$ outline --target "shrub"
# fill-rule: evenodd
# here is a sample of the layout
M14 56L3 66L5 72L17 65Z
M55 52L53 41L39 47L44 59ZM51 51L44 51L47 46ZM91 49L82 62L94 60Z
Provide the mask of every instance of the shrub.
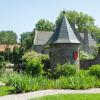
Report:
M34 51L30 51L30 52L25 53L23 57L23 58L25 65L26 73L28 73L34 76L37 75L42 75L44 73L44 69L46 72L46 68L48 68L46 65L48 64L46 63L49 58L49 56L47 55L43 55L38 53Z
M0 61L0 71L2 67L2 63L4 62Z
M0 56L0 61L4 61L4 56Z
M34 76L37 75L41 75L43 72L43 65L40 58L34 58L30 60L27 60L26 63L26 72Z
M41 60L41 61L43 65L43 69L46 75L47 72L48 74L48 69L50 69L50 62L49 55L42 55Z
M23 58L22 56L23 60L30 60L34 58L37 58L42 56L43 55L34 51L28 51L30 52L26 52L23 56Z
M38 52L32 51L28 52L26 52L23 57L23 58L25 65L26 73L28 73L34 76L34 75L38 75L42 73L42 69L43 65L40 58L42 55L37 53Z
M2 75L5 69L4 67L5 65L3 61L0 61L0 77Z
M92 65L89 70L89 73L92 75L94 75L98 77L99 79L100 77L100 65Z
M93 55L88 54L85 52L84 51L80 51L80 60L91 59L95 58L93 56Z
M54 71L54 75L53 76L57 78L59 78L61 76L68 76L76 74L77 70L76 72L76 66L74 65L66 64L62 65L58 64Z

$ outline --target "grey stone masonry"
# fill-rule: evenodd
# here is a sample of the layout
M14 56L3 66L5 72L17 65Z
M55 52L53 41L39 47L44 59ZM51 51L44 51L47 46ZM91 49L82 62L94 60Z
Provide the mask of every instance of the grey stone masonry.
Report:
M100 48L99 46L99 50L96 58L95 59L83 60L80 61L80 68L83 69L87 69L93 65L100 64Z
M58 64L66 64L64 63L74 64L78 67L76 68L79 69L79 44L55 44L51 45L50 51L50 55L51 69L54 70L54 69L57 65ZM74 60L73 58L73 54L74 52L78 52L78 56L77 60Z
M54 33L51 37L49 41L48 42L50 46L50 62L52 71L53 73L54 68L58 65L56 64L60 64L62 65L66 63L73 64L75 65L78 70L79 68L79 49L80 43L79 41L75 35L73 30L70 25L65 15L63 15L62 19L59 25L56 29Z

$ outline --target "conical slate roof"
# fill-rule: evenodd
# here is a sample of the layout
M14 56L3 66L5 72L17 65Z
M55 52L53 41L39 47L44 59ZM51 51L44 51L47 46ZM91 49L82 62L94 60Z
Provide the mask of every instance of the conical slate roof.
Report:
M74 32L71 27L65 15L63 15L63 17L58 27L58 29L57 27L54 33L51 37L48 42L49 44L62 43L80 43L74 33Z

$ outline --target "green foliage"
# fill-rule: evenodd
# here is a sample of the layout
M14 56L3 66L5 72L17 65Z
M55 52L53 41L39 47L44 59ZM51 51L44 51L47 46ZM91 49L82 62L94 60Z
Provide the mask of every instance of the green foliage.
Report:
M15 33L12 31L1 31L0 34L0 44L16 44L17 42L17 37L16 33Z
M34 76L35 75L39 75L40 73L40 76L43 72L43 65L40 58L34 58L36 59L32 58L34 59L28 60L26 62L26 72Z
M96 77L100 78L100 65L92 65L89 70L89 72L91 75L95 75Z
M95 19L94 21L93 17L81 12L73 11L66 11L65 14L68 19L68 20L72 26L77 25L78 27L78 31L81 33L85 32L86 30L87 32L92 34L93 38L96 37L98 42L99 38L100 38L100 27L96 26L94 23ZM56 26L58 27L61 20L62 20L63 12L64 11L62 11L59 16L57 20L56 21Z
M67 17L71 25L75 24L74 25L76 24L78 26L79 32L84 32L84 28L85 29L91 32L92 31L91 27L94 26L94 19L90 16L88 16L88 15L81 12L73 11L66 11L65 14ZM58 26L61 20L63 15L63 10L60 14L60 15L57 20L56 23L57 27Z
M50 95L36 98L32 99L29 100L99 100L100 96L100 94L59 94L57 95Z
M8 82L7 80L6 85L14 86L15 88L15 92L18 93L24 92L35 91L37 90L49 88L49 85L51 81L46 78L44 78L41 76L32 78L31 76L27 75L23 74L25 75L21 74L13 73L15 74L9 74L11 75L7 76Z
M84 51L80 51L80 60L91 59L95 58L93 56L93 55L88 54L85 52Z
M10 86L2 86L4 87L0 87L0 96L9 95L9 94L14 93L15 89L14 87Z
M70 83L69 88L76 89L81 89L94 88L96 85L96 78L88 75L89 74L83 73L79 73L74 76L68 78L71 79L68 81L70 81L69 85Z
M5 62L4 61L0 61L0 76L4 73L5 69Z
M41 75L43 72L43 67L42 60L45 59L43 55L42 57L42 54L40 54L34 51L30 51L32 52L28 52L24 54L23 59L25 64L26 72L34 76L35 75Z
M96 58L99 52L100 46L98 43L95 49L95 53L93 54L94 56L94 58Z
M94 26L92 26L91 29L91 33L95 33L96 34L92 34L96 37L97 40L97 43L100 43L99 39L100 41L100 27Z
M0 61L0 71L2 67L2 63L4 62Z
M36 25L36 29L40 31L54 31L55 27L53 23L49 21L44 19L40 19L37 23Z
M4 61L4 56L1 56L0 54L0 61Z
M57 78L61 76L68 76L75 75L77 71L75 70L77 69L75 65L66 64L62 65L58 64L54 71L54 75L53 76Z
M14 47L13 49L12 56L13 54L12 59L11 61L15 64L21 63L22 62L22 58L24 51L22 47Z
M96 78L89 75L85 72L80 72L76 74L71 76L67 76L65 77L63 76L58 79L56 79L52 85L53 88L60 89L84 89L96 87L99 87L98 83Z
M34 32L26 32L20 35L21 39L20 37L21 46L26 50L31 49L33 44L34 36Z
M15 91L16 93L25 92L40 90L47 89L85 89L97 87L100 87L100 80L97 78L87 73L89 72L84 71L80 71L80 72L76 74L71 76L67 76L65 77L63 76L57 79L50 79L42 76L34 77L33 77L29 75L24 74L12 73L7 74L1 79L5 80L3 81L7 86L11 86L15 87Z
M31 88L32 90L32 85L33 81L32 83L33 80L31 76L30 77L25 75L18 74L14 73L16 74L10 74L8 77L8 82L5 84L10 85L15 87L15 92L18 93L25 92L32 91Z
M32 50L32 51L25 52L22 58L24 59L22 60L30 60L34 58L37 58L42 56L42 54L36 52Z

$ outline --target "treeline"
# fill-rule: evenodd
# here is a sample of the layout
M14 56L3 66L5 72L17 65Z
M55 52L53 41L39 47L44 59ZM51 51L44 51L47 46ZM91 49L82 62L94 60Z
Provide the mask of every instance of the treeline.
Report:
M100 38L100 29L99 27L95 25L95 21L93 17L81 12L73 11L61 11L59 16L57 18L54 24L53 22L52 22L48 20L44 19L40 19L36 24L36 26L35 24L37 30L40 31L54 31L56 27L58 27L60 21L63 15L63 12L65 12L65 14L69 21L71 25L75 26L76 24L78 27L78 29L77 30L82 33L82 32L87 31L87 33L90 33L97 38ZM0 44L8 44L6 45L12 44L16 44L17 42L17 36L15 32L11 31L1 31L0 34ZM30 32L25 32L20 35L20 45L26 50L31 49L33 43L34 37L34 31Z
M100 38L100 29L99 27L95 25L95 21L93 17L88 15L89 14L85 14L81 12L73 11L65 11L65 14L69 21L71 25L75 26L76 24L78 27L78 31L82 33L82 32L87 31L87 33L91 33L92 35L93 36L97 38ZM60 14L56 20L55 23L51 22L51 21L44 19L40 19L36 24L36 26L35 24L37 30L40 31L54 31L57 26L58 26L61 19L63 15L63 11L61 11ZM31 48L32 44L33 44L34 36L34 31L32 32L26 32L22 34L21 33L21 38L20 40L21 44L26 50Z

